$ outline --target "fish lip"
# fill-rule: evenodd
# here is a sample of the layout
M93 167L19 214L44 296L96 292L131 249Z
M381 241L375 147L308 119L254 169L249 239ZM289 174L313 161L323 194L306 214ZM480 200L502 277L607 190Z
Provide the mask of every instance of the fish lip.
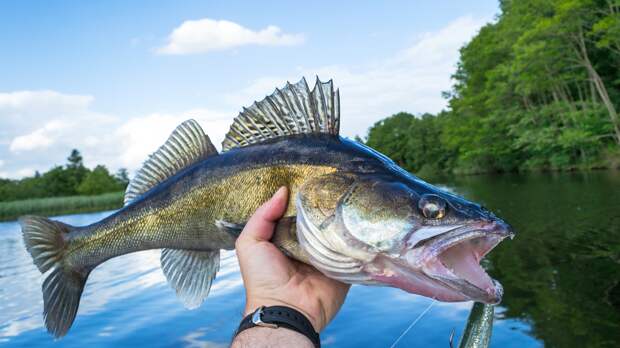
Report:
M458 274L444 264L442 258L442 254L451 248L461 245L465 246L467 242L479 238L482 242L482 248L472 249L476 262L479 263L482 258L503 240L508 237L513 238L515 234L511 227L500 220L495 221L486 221L471 223L454 229L424 241L421 245L411 250L416 260L415 264L417 268L421 269L425 275L451 290L461 294L468 299L491 304L496 304L500 302L503 295L503 288L497 280L490 278L486 272L481 270L488 279L483 279L487 286L483 288L475 284L476 282Z
M479 222L463 225L439 235L424 241L423 245L414 249L423 248L423 252L421 256L421 262L423 263L434 257L436 257L448 249L460 243L477 238L484 237L495 237L500 239L491 247L486 250L480 257L480 259L489 252L506 237L514 238L515 234L511 227L502 221L494 221L488 222L484 222Z

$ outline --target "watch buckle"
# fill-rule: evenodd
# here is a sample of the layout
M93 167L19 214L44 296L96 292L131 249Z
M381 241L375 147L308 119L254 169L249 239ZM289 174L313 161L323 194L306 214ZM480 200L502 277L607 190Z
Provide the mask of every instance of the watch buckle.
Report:
M254 325L264 327L275 328L273 329L278 328L278 325L276 324L263 322L261 319L265 306L260 306L252 315L252 316L251 320Z

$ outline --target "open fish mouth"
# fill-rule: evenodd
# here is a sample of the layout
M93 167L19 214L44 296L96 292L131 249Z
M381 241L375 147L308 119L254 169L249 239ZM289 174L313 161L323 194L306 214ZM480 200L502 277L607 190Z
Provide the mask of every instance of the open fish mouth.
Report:
M449 302L465 301L472 300L485 303L495 304L500 302L503 294L503 289L500 283L490 277L479 263L483 258L488 253L505 238L514 236L510 226L498 220L490 222L479 222L455 227L439 235L421 241L413 248L406 251L397 258L387 257L377 260L382 271L372 276L376 281L398 287L409 292L416 293L442 301Z
M449 288L465 296L469 299L487 303L500 303L503 293L503 289L500 283L490 277L480 264L481 259L486 255L505 238L515 236L510 227L506 223L496 221L489 223L479 223L459 228L431 239L422 246L421 263L424 273Z

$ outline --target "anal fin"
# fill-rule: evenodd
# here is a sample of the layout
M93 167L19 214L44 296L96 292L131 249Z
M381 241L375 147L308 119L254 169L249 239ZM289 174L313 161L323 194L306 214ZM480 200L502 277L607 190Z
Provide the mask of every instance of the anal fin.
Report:
M220 259L220 251L201 251L170 249L162 249L161 262L163 272L172 288L176 290L177 295L188 309L198 308L207 297L212 283L219 269Z

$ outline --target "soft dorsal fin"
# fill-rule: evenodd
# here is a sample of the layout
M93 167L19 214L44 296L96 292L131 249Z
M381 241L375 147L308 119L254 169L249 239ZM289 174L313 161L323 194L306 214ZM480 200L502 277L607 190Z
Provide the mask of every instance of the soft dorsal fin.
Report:
M212 155L217 155L217 151L207 135L203 131L199 124L195 120L191 119L179 125L171 134L165 143L146 160L141 168L130 182L126 190L124 204L127 205L141 195L156 185L192 164Z
M339 129L340 106L339 101L339 90L334 91L332 79L324 83L317 78L315 86L311 91L304 77L296 84L288 84L282 89L276 89L273 94L243 110L235 119L222 144L222 152L235 147L240 147L262 142L277 137L295 134L312 133L321 133L338 135Z

